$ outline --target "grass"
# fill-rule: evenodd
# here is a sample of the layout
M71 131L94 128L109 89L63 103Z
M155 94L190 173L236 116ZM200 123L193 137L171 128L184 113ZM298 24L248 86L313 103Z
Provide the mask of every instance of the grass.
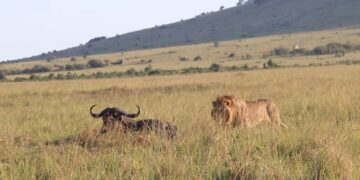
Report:
M220 64L223 66L242 66L246 64L250 67L258 66L260 69L269 58L264 59L263 55L271 51L275 48L282 47L288 48L292 50L294 45L299 45L301 48L312 49L317 46L324 45L335 42L340 43L345 43L360 44L359 28L348 28L309 32L259 37L220 42L218 47L214 47L214 43L208 43L195 45L181 46L135 51L107 54L95 55L89 56L85 59L82 57L75 57L77 60L73 62L68 58L63 58L55 59L49 62L45 61L36 61L8 64L0 64L0 69L18 69L22 70L26 68L31 68L35 65L40 65L52 67L55 65L78 64L85 64L91 59L109 60L110 62L123 59L125 64L118 66L109 66L102 68L97 68L73 71L72 72L78 73L91 74L100 71L105 72L120 71L124 72L129 69L142 70L150 64L157 69L179 69L191 67L208 67L214 63ZM335 57L334 55L314 56L274 57L271 59L276 63L282 66L304 65L315 64L334 64L338 61L358 60L359 52L354 52L350 53L346 53L345 57ZM14 79L17 77L28 77L31 75L18 75L6 76L10 79ZM250 55L253 57L249 60L242 60L242 56ZM186 62L181 62L178 57L185 57L190 59ZM197 56L201 56L203 60L197 61L192 60ZM141 63L141 60L148 60L151 59L153 63ZM234 58L227 58L232 53L236 54ZM46 76L50 73L37 73L42 76ZM59 73L65 74L68 72L54 72L55 76Z
M112 179L116 177L120 179L360 179L360 131L351 131L360 128L360 82L359 65L346 66L337 66L263 70L255 71L210 73L200 74L92 80L53 81L45 82L0 83L0 179ZM222 129L210 117L211 101L219 95L232 94L248 99L269 98L274 99L281 111L281 120L289 126L291 130L280 130L266 123L252 129ZM131 112L136 110L135 103L142 108L141 118L157 118L171 122L178 126L178 137L172 142L152 134L140 134L126 135L119 133L112 133L105 135L97 135L101 122L91 118L88 111L92 104L98 104L96 111L103 107L115 106Z

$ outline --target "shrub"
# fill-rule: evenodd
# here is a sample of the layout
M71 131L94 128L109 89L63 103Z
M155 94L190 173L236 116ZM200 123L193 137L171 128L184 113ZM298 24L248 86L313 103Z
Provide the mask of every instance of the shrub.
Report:
M85 69L88 67L84 64L73 64L74 69L79 70Z
M249 70L250 69L248 65L246 64L244 64L242 68L245 70Z
M278 47L280 48L276 48L273 50L274 54L274 55L279 56L286 56L290 54L290 50L288 48L282 47Z
M74 72L73 74L69 72L66 74L66 79L77 79L77 76Z
M194 61L197 61L202 60L202 57L200 56L196 56L194 59Z
M71 57L70 60L71 61L75 61L78 60L74 57Z
M186 68L182 70L182 73L185 74L197 73L201 73L205 71L204 70L203 68L195 67L188 67L190 68Z
M16 82L19 82L26 81L29 79L22 77L17 77L13 80Z
M4 72L0 71L0 80L5 80L6 78L6 76Z
M64 80L65 78L66 77L62 74L57 74L56 79L59 80Z
M234 58L236 56L235 53L230 53L228 57L229 58Z
M55 77L56 76L52 73L50 73L47 78L50 80L54 79Z
M39 80L41 78L39 76L32 74L29 78L29 80Z
M113 62L110 63L113 65L121 65L125 62L123 61L125 60L121 59Z
M309 55L310 54L308 50L303 48L298 48L300 49L295 49L290 53L293 55Z
M345 52L345 50L344 45L337 43L330 43L326 45L327 50L329 54L334 54L338 53Z
M50 62L55 59L55 57L51 57L53 56L49 57L45 60L48 62Z
M154 69L156 70L152 70L148 72L148 75L160 75L161 73L162 72L158 69Z
M145 72L149 72L153 70L152 66L150 65L148 65L148 66L144 68L144 70Z
M132 76L136 75L136 70L133 68L131 68L127 70L126 73L127 75Z
M266 68L271 68L278 67L278 65L271 60L273 59L269 59L266 63L263 64L263 66L266 70Z
M248 60L252 59L252 56L248 54L242 56L242 60Z
M93 60L89 60L87 64L88 64L90 68L96 68L105 67L106 65L106 63L100 60L92 59Z
M328 52L326 48L327 47L321 46L317 46L319 47L315 47L312 51L312 54L317 55L321 55L328 54Z
M40 65L36 65L30 69L27 69L23 70L23 73L27 74L34 73L49 72L50 70L51 69L45 66Z
M217 72L220 71L221 66L218 64L213 63L212 65L211 63L211 67L210 65L209 70L213 72Z
M182 61L188 61L189 59L185 57L179 57L179 60Z
M68 63L65 67L65 70L69 70L67 71L74 70L75 69L73 65L69 64Z

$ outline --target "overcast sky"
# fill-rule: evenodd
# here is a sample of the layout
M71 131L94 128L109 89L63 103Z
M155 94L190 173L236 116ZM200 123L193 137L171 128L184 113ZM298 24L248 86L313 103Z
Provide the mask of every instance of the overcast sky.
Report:
M220 6L230 7L235 6L238 0L0 0L0 60L10 60L35 55L54 50L59 50L79 45L86 42L94 37L103 36L111 37L120 34L168 23L190 18L203 12L214 11L218 10Z

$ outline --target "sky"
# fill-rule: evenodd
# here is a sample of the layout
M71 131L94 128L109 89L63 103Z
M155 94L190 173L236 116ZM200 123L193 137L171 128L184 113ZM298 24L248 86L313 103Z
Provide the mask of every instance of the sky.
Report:
M56 50L60 50L76 46L89 40L95 37L104 36L111 37L113 36L147 28L191 18L204 12L214 11L218 10L220 6L230 7L235 6L238 0L135 0L32 0L0 0L0 61L7 60L11 60L41 54L41 53Z

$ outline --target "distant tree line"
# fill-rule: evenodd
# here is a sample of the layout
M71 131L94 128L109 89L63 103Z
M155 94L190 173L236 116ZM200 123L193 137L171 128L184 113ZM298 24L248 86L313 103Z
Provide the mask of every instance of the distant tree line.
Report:
M219 64L212 64L207 68L191 67L178 70L162 70L154 68L150 65L149 65L142 70L136 70L131 68L124 72L116 72L118 71L110 72L101 72L101 71L87 75L83 73L80 74L69 72L65 74L60 73L56 75L53 73L51 73L46 76L35 75L33 74L28 78L18 77L13 80L17 82L24 81L37 81L60 80L83 79L92 79L107 78L124 77L147 76L165 75L184 74L191 74L198 73L213 72L230 71L234 71L247 70L256 69L257 67L250 68L248 65L239 66L223 67Z
M47 72L68 71L77 70L81 70L91 68L97 68L104 67L109 65L109 62L104 61L95 59L91 59L85 64L74 63L74 64L59 65L55 65L51 67L44 65L34 65L33 67L24 69L22 70L14 69L16 70L0 70L0 74L1 73L5 75L26 74L42 73ZM123 60L119 60L111 63L113 65L119 65L123 63Z
M324 46L318 46L310 50L302 48L294 49L290 50L289 48L281 47L276 48L271 51L267 54L263 55L266 57L267 56L286 56L307 55L328 55L333 54L337 56L344 56L345 54L346 53L356 51L360 51L360 45L345 44L337 43L330 43Z

